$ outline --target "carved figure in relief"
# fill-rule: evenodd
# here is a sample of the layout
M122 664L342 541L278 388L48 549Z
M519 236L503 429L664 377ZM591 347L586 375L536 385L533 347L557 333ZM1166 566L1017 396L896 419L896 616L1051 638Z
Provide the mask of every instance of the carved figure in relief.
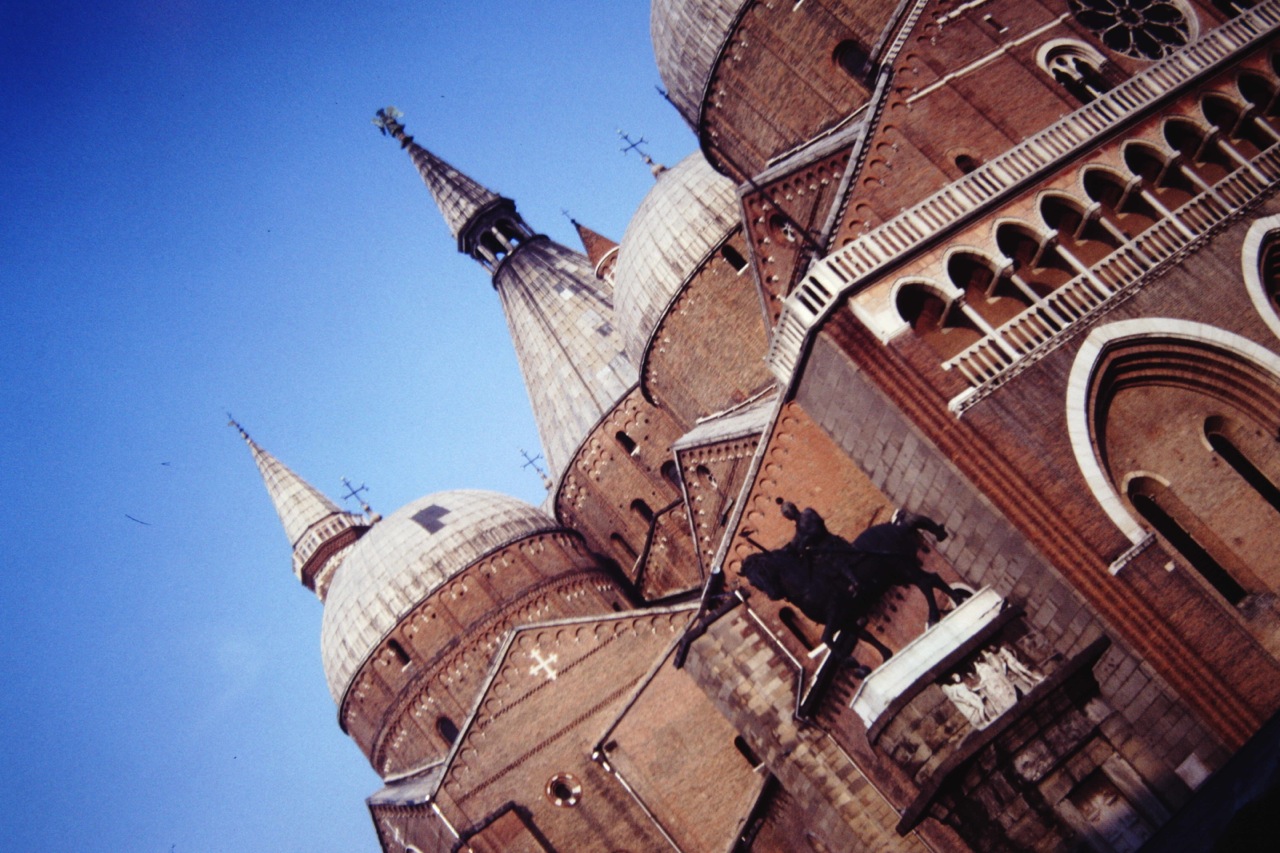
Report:
M994 666L1012 683L1020 695L1024 695L1044 679L1044 675L1024 664L1012 649L1004 645L999 645L994 650L986 649L981 656Z
M1012 707L1017 701L1017 692L1013 684L1005 675L1002 666L992 662L988 656L985 654L974 663L974 669L978 682L975 686L975 692L982 697L988 708L989 715L993 719Z
M979 729L983 728L991 721L982 698L965 683L961 675L957 673L951 676L951 681L940 685L943 692L974 727Z
M801 707L802 718L811 711L834 676L835 669L849 659L861 638L867 640L887 659L890 651L864 629L869 615L893 586L916 586L927 599L929 625L937 622L941 616L932 591L940 590L958 604L969 594L951 587L935 574L923 569L920 559L924 531L942 541L948 536L943 526L925 516L899 510L888 523L870 526L851 542L829 532L820 514L811 508L801 511L793 503L780 501L782 514L797 526L792 540L781 548L770 550L753 542L761 551L744 558L741 574L773 600L787 600L799 608L806 616L824 626L822 641L831 651ZM869 668L861 665L856 671L860 678L869 673Z

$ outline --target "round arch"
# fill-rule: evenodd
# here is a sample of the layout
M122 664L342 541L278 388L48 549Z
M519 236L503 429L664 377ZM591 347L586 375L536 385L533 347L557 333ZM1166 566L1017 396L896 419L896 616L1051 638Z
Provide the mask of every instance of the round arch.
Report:
M1198 357L1217 360L1219 374L1235 380L1220 392L1239 408L1254 409L1262 405L1280 411L1280 356L1236 334L1206 324L1170 318L1145 318L1114 322L1094 329L1080 347L1069 374L1065 404L1069 439L1078 466L1088 486L1101 507L1132 543L1139 544L1147 537L1147 531L1125 501L1109 473L1096 439L1098 429L1095 407L1101 386L1112 391L1122 369L1131 372L1167 359ZM1170 371L1158 381L1169 384L1192 383L1197 372ZM1122 361L1111 357L1126 350L1134 358Z
M1280 298L1274 294L1275 283L1269 287L1264 277L1263 266L1269 252L1280 252L1280 215L1273 215L1255 221L1247 231L1242 248L1241 260L1242 276L1247 294L1261 318L1274 335L1280 338L1280 316L1272 299Z

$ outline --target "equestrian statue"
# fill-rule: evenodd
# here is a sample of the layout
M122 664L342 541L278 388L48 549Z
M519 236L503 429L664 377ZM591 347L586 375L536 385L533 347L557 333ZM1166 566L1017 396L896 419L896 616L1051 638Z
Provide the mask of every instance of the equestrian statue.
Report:
M799 717L809 717L834 677L836 669L849 660L859 640L867 640L886 660L892 652L865 629L869 616L893 586L914 586L924 594L928 608L928 625L934 625L941 616L932 592L939 589L957 604L970 595L962 589L954 589L935 574L922 568L919 552L925 543L921 533L928 532L941 542L948 537L944 526L930 518L900 508L889 522L870 526L850 542L828 531L820 514L810 507L801 511L793 503L779 499L782 515L794 523L797 531L790 542L778 549L769 550L752 541L760 551L744 558L741 574L772 600L788 600L810 619L824 626L822 642L830 651L799 708ZM860 679L868 675L871 668L859 665L854 672Z

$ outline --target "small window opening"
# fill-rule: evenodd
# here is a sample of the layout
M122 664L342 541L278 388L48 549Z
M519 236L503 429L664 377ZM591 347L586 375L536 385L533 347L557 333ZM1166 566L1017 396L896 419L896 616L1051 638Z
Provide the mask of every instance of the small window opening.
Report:
M447 716L441 715L436 722L436 729L438 734L450 745L455 743L459 735L459 730L456 724Z
M1008 31L1008 27L996 20L993 16L988 14L983 16L983 20L998 33L1004 33Z
M1246 592L1217 561L1201 543L1162 506L1155 496L1144 491L1130 493L1130 498L1135 508L1169 544L1187 560L1192 566L1213 588L1233 605L1237 604L1245 598Z
M666 460L660 468L660 472L665 479L678 489L681 487L681 484L677 469L676 463L672 460Z
M854 40L846 40L839 43L833 51L833 58L837 65L848 75L859 82L865 81L869 74L869 62L870 56L866 48Z
M634 560L639 556L636 550L619 534L615 532L610 535L610 541L619 547Z
M1225 461L1274 509L1280 512L1280 488L1262 471L1224 434L1211 421L1206 427L1206 437L1213 450Z
M631 510L640 516L647 523L652 523L655 517L653 510L644 500L637 498L631 502Z
M747 743L743 737L740 735L735 737L733 742L736 749L753 769L760 767L762 762L758 756Z
M958 169L964 174L968 174L973 172L978 169L981 164L979 160L968 154L960 154L955 157L955 163Z
M745 270L747 266L747 262L743 256L733 247L726 244L721 247L720 252L722 256L737 272L741 272Z
M615 436L618 443L628 455L634 456L638 454L639 450L637 443L624 431L619 430Z
M799 622L798 618L793 610L787 607L784 607L779 610L779 619L783 624L807 650L812 650L814 645Z
M402 668L410 666L411 658L404 648L397 640L392 639L388 641L388 646L395 658Z

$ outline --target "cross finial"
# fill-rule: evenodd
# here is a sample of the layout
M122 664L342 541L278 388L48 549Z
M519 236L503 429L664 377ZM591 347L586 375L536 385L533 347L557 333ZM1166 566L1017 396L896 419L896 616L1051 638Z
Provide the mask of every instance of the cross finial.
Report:
M368 491L368 487L363 483L358 487L353 486L347 477L344 476L340 478L347 490L346 494L341 496L344 501L353 498L357 500L366 515L372 515L373 511L369 505L361 496L363 493Z
M249 435L239 422L228 412L227 414L228 418L228 426L234 427L240 434L244 440L249 441L251 440Z
M642 137L633 141L627 133L618 128L617 134L627 144L619 150L625 155L634 150L649 167L655 178L667 170L665 166L653 160L651 156L640 147L648 142Z
M541 454L531 456L528 452L521 448L519 452L526 461L521 467L524 468L533 468L541 478L544 486L548 491L552 488L553 484L547 473L539 462L543 458Z
M389 135L395 136L398 132L403 132L403 126L398 121L405 114L393 106L388 106L378 110L372 122L384 136Z

